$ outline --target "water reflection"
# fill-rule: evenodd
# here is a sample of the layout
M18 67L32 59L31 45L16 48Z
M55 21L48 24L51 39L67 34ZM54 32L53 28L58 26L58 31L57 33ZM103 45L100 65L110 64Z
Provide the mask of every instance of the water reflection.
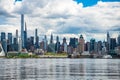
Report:
M0 62L0 80L34 80L119 80L120 78L120 60L118 59L2 59L1 57Z

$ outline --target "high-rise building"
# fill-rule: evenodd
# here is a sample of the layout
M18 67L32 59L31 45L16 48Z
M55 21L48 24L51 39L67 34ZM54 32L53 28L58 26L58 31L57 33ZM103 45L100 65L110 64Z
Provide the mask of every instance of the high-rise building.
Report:
M51 33L50 43L53 43L53 35Z
M16 37L17 41L16 39L18 45L18 30L16 30Z
M1 32L1 40L3 49L5 52L6 54L7 52L7 43L6 36L5 32Z
M5 32L1 32L1 43L5 38L6 40L6 36Z
M39 48L39 40L38 33L38 29L35 29L35 47L36 49Z
M62 48L63 48L62 51L67 53L67 44L65 36L63 39Z
M27 26L25 21L25 26L24 37L24 48L27 48Z
M12 51L12 48L15 46L12 46L12 33L8 33L8 37L7 44L7 51Z
M84 51L84 49L85 41L82 35L80 35L78 45L79 50L78 48L79 53L85 52Z
M73 47L73 48L77 48L78 43L78 39L76 38L70 38L70 40L69 45Z
M86 42L84 47L85 51L90 51L90 42Z
M91 39L90 42L90 52L95 52L96 46L95 47L96 43L95 39Z
M60 46L59 37L57 35L56 39L55 50L57 53L60 52Z
M5 57L7 54L7 40L5 39L3 39L2 44L3 49L5 52Z
M22 48L26 47L24 45L24 14L21 14L21 36L22 44Z
M116 38L110 38L110 50L115 50L116 44Z
M110 48L110 36L108 31L107 33L107 49L109 52Z
M44 41L44 51L47 51L48 42L47 44L48 40L47 42L47 36L45 34Z
M8 33L8 44L11 45L12 45L12 33Z
M117 39L118 46L120 46L120 32Z

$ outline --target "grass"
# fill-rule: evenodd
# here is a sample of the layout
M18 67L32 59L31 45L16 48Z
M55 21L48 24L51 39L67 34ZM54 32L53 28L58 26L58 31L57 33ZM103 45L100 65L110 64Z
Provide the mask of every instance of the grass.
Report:
M26 54L22 54L21 53L14 55L15 54L10 54L6 57L9 58L38 58L38 56L34 54L33 55L29 55L25 53Z
M7 56L7 58L47 58L52 57L57 58L61 57L59 58L63 57L67 57L67 53L55 53L47 52L49 53L45 53L44 55L38 55L34 54L30 55L26 53L9 53Z

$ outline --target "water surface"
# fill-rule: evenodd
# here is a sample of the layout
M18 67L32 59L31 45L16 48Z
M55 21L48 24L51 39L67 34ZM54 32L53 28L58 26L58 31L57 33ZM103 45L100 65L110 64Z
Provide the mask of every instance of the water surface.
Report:
M8 59L0 58L0 80L120 80L120 60L118 59L66 59L68 58L64 59Z

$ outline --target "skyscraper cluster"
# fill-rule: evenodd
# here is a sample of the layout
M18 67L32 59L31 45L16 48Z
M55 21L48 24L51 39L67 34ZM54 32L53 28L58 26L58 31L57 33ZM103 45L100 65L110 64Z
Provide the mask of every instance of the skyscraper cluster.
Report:
M39 39L40 37L38 35L38 29L35 29L35 36L32 36L28 37L27 30L27 24L24 20L24 14L21 14L21 34L19 38L18 31L17 29L16 32L16 33L14 37L13 37L12 33L8 33L7 35L7 37L5 32L1 32L1 37L0 41L2 44L3 48L6 53L10 51L23 51L25 49L28 51L33 52L37 49L41 49L46 52L63 53L63 52L65 53L72 54L76 53L74 54L79 54L81 55L85 53L83 52L89 52L89 54L117 54L115 53L119 52L120 48L120 34L117 39L115 38L111 38L109 34L109 32L107 32L107 41L96 41L93 37L90 41L86 42L85 41L83 35L80 35L79 38L70 38L70 40L68 44L65 37L64 36L62 43L60 43L59 36L56 36L56 41L54 44L54 38L53 34L51 34L49 43L48 45L48 40L46 35L45 35L43 40L41 42Z

